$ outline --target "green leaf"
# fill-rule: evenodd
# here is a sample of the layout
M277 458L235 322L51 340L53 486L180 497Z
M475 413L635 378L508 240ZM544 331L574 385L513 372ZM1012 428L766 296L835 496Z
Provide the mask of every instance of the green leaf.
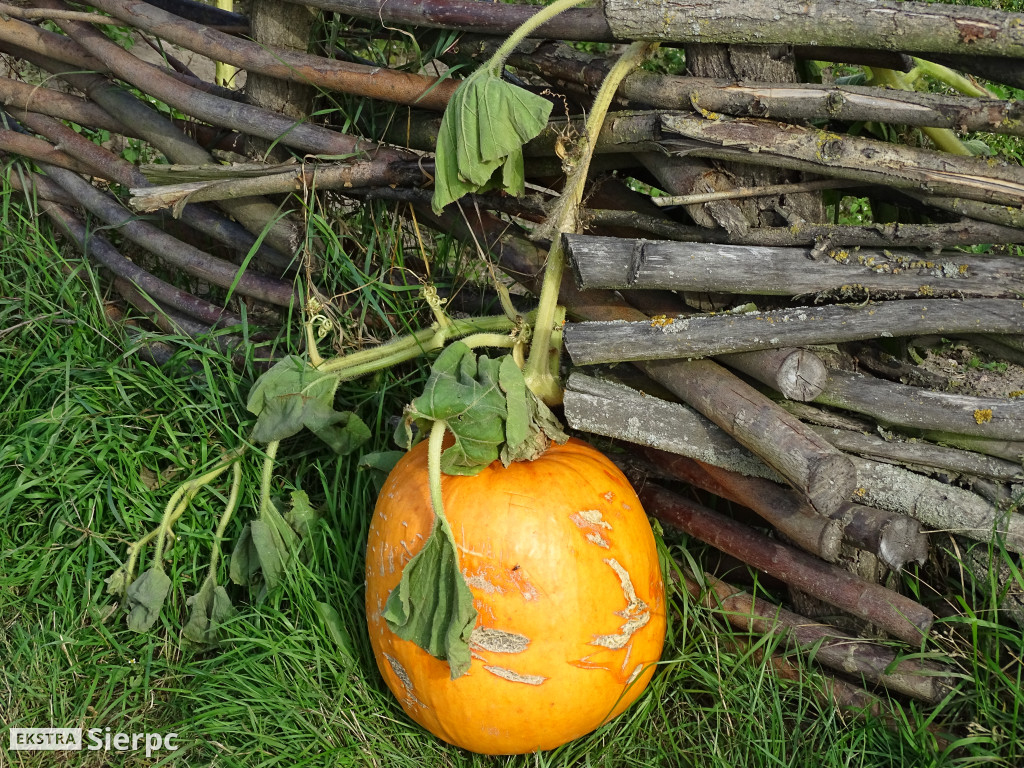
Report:
M127 568L126 565L121 565L108 577L104 580L107 585L106 589L106 593L110 595L121 596L125 594L128 578Z
M441 353L434 364L423 394L414 400L407 410L406 420L417 420L423 434L427 432L426 423L444 419L454 437L454 443L443 452L441 465L442 472L452 475L475 475L499 457L499 445L505 440L506 403L499 383L501 362L484 356L478 357L463 342L454 342Z
M255 583L255 578L259 570L259 557L252 536L251 523L246 523L236 542L230 561L229 576L232 582L241 586L249 586Z
M250 523L252 542L255 548L261 570L268 589L274 589L282 582L284 573L292 558L292 554L298 546L298 537L271 502L264 509L259 517Z
M310 504L308 496L304 491L298 490L291 493L291 501L289 509L284 516L284 520L300 539L306 540L321 514Z
M247 409L258 417L252 436L253 441L265 443L290 437L307 427L340 454L350 453L370 438L370 431L358 416L350 412L339 412L334 409L334 397L339 381L336 375L318 370L298 356L288 356L277 363L258 380L251 390L247 404Z
M405 451L383 451L366 454L360 459L357 466L359 470L365 470L369 471L375 490L379 493L388 475L400 459L405 455Z
M187 603L192 609L189 620L183 628L183 635L186 640L198 646L207 646L216 645L219 639L221 626L237 614L226 591L222 586L218 586L213 578L207 577L204 581L199 592L188 599Z
M383 613L390 629L400 637L413 642L435 657L448 662L452 680L469 670L471 659L469 640L478 615L473 603L473 597L458 566L454 543L443 529L443 524L438 518L423 548L404 567L400 583L390 594Z
M329 634L345 658L350 661L355 661L355 656L351 640L345 625L336 609L327 603L316 601L317 611Z
M171 585L171 580L162 569L154 565L146 571L127 587L126 596L130 610L127 621L129 628L137 632L145 632L152 628L158 619L165 599Z
M488 67L483 67L465 79L453 95L443 116L436 147L435 184L432 206L437 214L447 205L470 192L478 191L498 183L504 191L517 196L525 192L522 145L537 136L546 126L553 105L544 98L503 80ZM497 172L500 168L500 183Z

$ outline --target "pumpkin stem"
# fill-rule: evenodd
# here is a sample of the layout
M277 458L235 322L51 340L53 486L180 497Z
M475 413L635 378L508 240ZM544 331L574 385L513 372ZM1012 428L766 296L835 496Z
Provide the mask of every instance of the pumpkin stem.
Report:
M449 541L455 547L454 536L443 512L443 500L441 490L441 455L447 424L444 420L435 420L432 425L429 436L428 449L428 475L429 489L432 509L437 520Z

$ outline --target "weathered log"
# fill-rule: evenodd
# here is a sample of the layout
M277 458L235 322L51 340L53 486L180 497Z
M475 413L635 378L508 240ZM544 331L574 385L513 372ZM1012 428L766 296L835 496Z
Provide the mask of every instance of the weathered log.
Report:
M667 109L692 109L741 117L768 117L782 121L802 121L817 119L847 122L867 121L1024 135L1024 105L1014 100L982 99L944 94L885 90L876 87L810 83L788 83L721 80L670 75L638 70L625 77L616 95L635 104ZM522 47L509 60L513 65L557 82L575 82L597 91L612 63L608 59L579 51L559 42L540 41ZM493 51L497 43L481 46L485 52Z
M890 647L849 635L834 627L816 622L760 598L755 597L709 574L703 574L704 589L691 577L685 577L684 586L689 594L710 609L718 609L730 624L741 631L780 636L788 647L806 652L816 663L924 702L936 704L952 690L955 673L950 667L931 662L900 658L900 654Z
M739 523L656 485L648 484L638 491L645 510L666 525L678 528L751 566L854 616L865 620L916 648L927 636L934 619L930 610L912 600L882 586L862 581L843 569L769 538Z
M574 428L676 453L750 476L785 482L780 475L685 405L667 402L624 386L573 373L567 383L564 404L566 421ZM990 541L994 535L1000 537L1007 548L1015 552L1024 552L1024 515L1005 513L975 494L895 466L849 456L857 470L855 499L858 503L911 517L934 529L950 530L980 541Z
M717 356L718 361L763 383L790 399L798 401L812 401L820 394L829 373L821 360L812 350L801 348L782 348L724 355Z
M915 253L906 251L829 249L823 253L806 249L707 244L686 242L635 240L570 234L564 237L567 253L580 288L633 289L654 289L731 292L744 294L797 296L823 293L917 297L1008 298L1024 293L1024 273L1019 259L969 256L961 253Z
M710 360L650 361L641 366L642 370L715 423L759 456L805 496L813 508L823 515L830 514L849 498L856 484L856 474L847 457L752 387Z
M899 51L914 51L1014 57L1024 57L1024 15L987 9L875 0L869 5L853 0L833 0L797 5L781 0L764 0L755 5L739 0L696 0L683 6L667 0L644 2L637 0L605 0L604 11L613 35L620 39L686 42L841 46Z
M790 347L929 333L1014 333L1024 326L1024 305L1016 299L973 299L961 301L950 299L921 299L860 304L794 308L760 312L731 313L628 322L588 322L568 324L565 330L566 346L576 364L582 365L626 361L700 357L770 348Z
M1024 401L1020 400L975 397L927 390L921 388L877 379L863 374L834 370L829 372L824 388L815 402L868 415L884 425L939 434L960 434L994 440L1016 440L1024 436Z
M1024 482L1024 469L1020 464L970 451L957 449L918 440L886 439L877 435L837 428L820 426L812 428L827 441L844 452L857 454L869 458L900 464L919 472L939 471L961 475L984 477L1006 482Z
M928 189L930 194L964 198L997 205L1016 206L1024 195L1024 170L1017 166L991 164L987 159L956 156L934 150L916 148L751 118L708 120L681 113L664 113L661 119L665 131L685 137L681 141L665 140L661 145L669 152L807 171L821 175L909 189Z
M870 553L879 559L884 566L892 570L899 571L909 562L925 563L928 553L928 536L922 531L919 521L902 514L890 512L859 504L852 503L843 506L831 516L842 523L844 542L856 548Z
M1024 514L997 509L993 504L974 493L891 465L857 457L850 457L856 467L859 486L857 493L859 501L869 506L909 515L935 530L950 531L985 542L997 539L1009 550L1024 553Z
M130 205L138 212L150 212L178 205L183 201L194 203L284 193L311 188L344 190L358 187L392 185L410 185L419 183L426 178L419 164L372 160L342 164L310 164L280 172L267 172L255 177L231 178L232 168L225 166L217 166L222 171L220 180L202 181L190 181L173 184L132 187Z

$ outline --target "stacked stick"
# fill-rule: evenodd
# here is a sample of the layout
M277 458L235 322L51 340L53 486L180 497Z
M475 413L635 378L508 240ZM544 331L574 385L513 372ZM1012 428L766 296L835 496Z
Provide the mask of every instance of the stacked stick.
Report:
M660 40L684 50L690 77L637 70L620 87L620 107L602 128L581 233L565 240L575 270L563 287L567 350L577 366L633 363L625 384L576 371L568 380L564 411L572 427L641 445L628 462L649 513L790 586L809 609L855 618L853 626L920 650L932 641L933 610L878 583L887 572L925 561L935 544L970 539L1024 552L1024 520L1010 505L1024 484L1024 399L937 393L935 375L882 352L877 338L961 338L1010 362L1024 360L1024 284L1020 259L946 251L956 246L1024 243L1024 171L997 158L970 157L954 130L1023 136L1021 104L986 93L969 75L1024 86L1024 17L997 11L907 3L825 1L810 6L778 2L688 3L701 24L628 0L606 0L602 8L570 10L543 27L538 38L509 60L527 86L556 100L555 115L585 110L612 59L581 52L564 41ZM572 116L555 122L525 149L532 194L520 199L478 194L464 208L435 215L429 205L437 122L457 82L357 61L340 49L313 53L275 46L244 18L186 0L95 0L88 11L55 0L39 0L31 7L0 4L0 46L10 74L0 80L4 114L0 150L7 161L6 181L32 198L65 235L108 273L117 292L160 326L229 345L255 308L300 306L293 273L316 262L316 243L304 237L294 192L389 200L418 221L487 249L509 276L534 290L547 247L529 238L561 183L557 150L583 126ZM847 705L881 711L882 703L842 680L854 680L934 704L950 692L956 674L949 667L901 658L891 646L763 602L707 573L684 576L684 587L747 631L779 634L844 676L829 684L828 696ZM141 40L164 41L245 70L248 76L393 104L398 111L384 135L348 135L294 110L202 81L170 56L165 67L147 64L102 33L110 17ZM301 4L360 22L472 31L449 49L450 63L485 54L535 10L532 6L452 0L317 0ZM821 191L838 189L899 210L905 221L854 227L824 223ZM89 216L170 269L222 291L196 296L154 275L85 223ZM71 130L70 123L144 141L168 163L141 169ZM925 132L935 150L848 135L845 127L868 120ZM796 81L807 61L844 62L872 73L871 85ZM680 481L755 512L757 525L715 513L678 491ZM967 96L904 90L910 73L928 72L962 88ZM669 193L653 202L619 181L625 174ZM1024 624L1024 601L1008 582L1004 608L1011 619ZM970 554L962 566L982 571L988 564ZM173 119L138 94L171 106ZM706 311L752 303L741 312ZM218 161L248 153L249 163Z

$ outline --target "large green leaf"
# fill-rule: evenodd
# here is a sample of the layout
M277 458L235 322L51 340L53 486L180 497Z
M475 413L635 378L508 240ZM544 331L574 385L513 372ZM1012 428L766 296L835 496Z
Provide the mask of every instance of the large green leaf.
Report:
M265 443L282 440L308 428L340 454L352 452L370 438L370 430L354 413L335 411L334 397L338 384L338 376L318 370L298 356L288 356L277 363L257 381L250 393L246 408L258 417L252 436L253 441Z
M216 645L218 641L222 625L235 616L236 612L224 587L217 585L213 577L206 577L199 592L187 599L187 603L191 608L190 618L183 628L182 633L186 640L196 646L202 647Z
M435 186L432 205L436 212L468 193L499 185L507 193L518 196L525 191L522 145L538 135L546 126L553 104L541 97L503 80L488 67L483 67L465 79L453 95L443 116L436 149Z
M454 436L454 443L443 452L441 465L445 474L474 475L499 458L499 447L505 441L506 402L500 383L501 361L482 356L478 358L472 350L461 342L454 342L441 353L434 364L423 394L412 402L407 411L407 422L414 419L425 434L429 422L444 420Z
M471 593L459 568L454 544L444 530L444 523L437 517L431 533L421 550L405 565L399 585L390 593L383 615L391 630L400 637L413 642L432 655L448 662L452 680L468 671L471 660L469 641L478 616Z
M153 565L128 586L126 590L126 597L130 610L127 622L130 629L137 632L146 632L155 625L172 582L163 569Z

